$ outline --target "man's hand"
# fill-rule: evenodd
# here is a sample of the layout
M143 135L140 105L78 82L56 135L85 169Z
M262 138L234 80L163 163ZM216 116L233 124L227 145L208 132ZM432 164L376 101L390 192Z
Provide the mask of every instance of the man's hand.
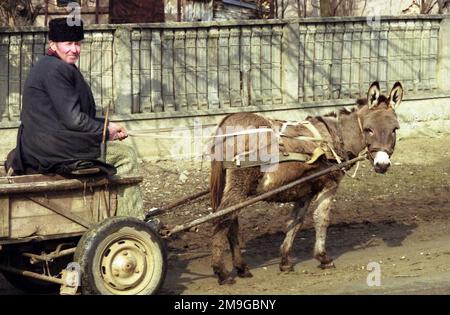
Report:
M108 126L109 136L109 140L112 141L118 140L122 140L128 137L128 135L126 129L117 123L109 122Z

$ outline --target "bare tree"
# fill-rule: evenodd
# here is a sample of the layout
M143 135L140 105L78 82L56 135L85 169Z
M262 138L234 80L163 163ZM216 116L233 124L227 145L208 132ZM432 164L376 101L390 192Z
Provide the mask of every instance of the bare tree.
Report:
M32 25L36 19L36 18L39 13L43 8L43 7L39 0L35 5L32 0L0 0L0 26L8 26L12 27L15 26Z
M450 12L450 0L438 0L438 13L441 14L449 14Z
M355 6L356 5L356 1L352 0L320 0L320 10L321 16L349 16L353 15Z

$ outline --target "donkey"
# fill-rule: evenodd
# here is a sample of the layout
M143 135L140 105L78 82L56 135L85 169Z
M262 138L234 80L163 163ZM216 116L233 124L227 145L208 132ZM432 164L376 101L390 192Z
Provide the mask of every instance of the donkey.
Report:
M245 128L250 126L254 128L269 127L275 130L283 129L282 146L279 151L312 153L318 145L306 137L321 136L331 148L337 161L352 159L364 151L377 173L385 173L391 164L390 159L396 145L396 130L400 128L395 111L403 97L403 89L400 83L396 82L387 97L381 94L378 82L373 82L368 90L367 98L357 100L357 106L350 111L345 109L320 117L307 117L306 121L315 128L306 128L304 123L289 123L282 121L269 119L257 114L249 113L240 113L228 115L219 123L216 137L223 128L239 126ZM216 211L246 200L250 196L266 192L330 166L330 163L337 163L331 158L321 156L316 162L309 164L302 161L289 161L278 164L274 172L262 172L258 166L230 169L224 168L223 160L213 159L211 163L210 194L213 210ZM279 267L282 272L294 271L293 265L288 258L296 235L302 225L306 213L311 204L316 235L314 256L320 263L319 267L324 269L334 267L333 259L326 254L325 243L327 230L330 220L330 203L344 175L344 171L335 171L305 184L300 185L278 194L267 200L277 202L294 202L291 217L287 224L287 232L280 248L281 260ZM241 254L238 217L236 212L214 222L212 242L212 268L220 284L231 284L235 281L225 267L224 256L227 244L230 246L233 265L239 277L253 277ZM224 137L217 137L212 147L212 153L225 144ZM232 148L234 157L250 149L246 142L243 148Z

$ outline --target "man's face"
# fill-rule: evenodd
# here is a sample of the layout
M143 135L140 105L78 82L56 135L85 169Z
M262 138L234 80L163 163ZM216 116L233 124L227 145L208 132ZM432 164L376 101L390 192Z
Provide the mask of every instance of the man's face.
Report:
M55 51L57 53L61 60L71 64L75 64L77 61L79 57L81 49L80 44L80 42L52 42L50 45L51 49Z

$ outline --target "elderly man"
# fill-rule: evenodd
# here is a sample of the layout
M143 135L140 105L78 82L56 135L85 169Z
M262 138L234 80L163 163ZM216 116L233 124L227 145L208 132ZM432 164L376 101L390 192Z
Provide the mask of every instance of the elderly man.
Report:
M104 126L104 120L96 117L95 102L90 88L75 64L78 60L81 52L80 42L84 37L83 24L77 25L68 25L66 18L59 18L50 21L48 34L49 42L49 48L46 56L42 57L32 68L24 85L21 118L21 124L19 128L16 148L8 159L8 167L12 168L16 174L23 174L31 172L44 173L59 172L62 165L79 160L86 160L95 161L100 155L100 149ZM106 162L116 166L118 174L129 174L137 171L137 160L134 151L126 145L115 142L109 143ZM124 215L142 216L142 199L140 191L135 187L124 189L119 196L119 208ZM122 140L127 137L127 130L118 124L109 121L106 133L109 141Z

